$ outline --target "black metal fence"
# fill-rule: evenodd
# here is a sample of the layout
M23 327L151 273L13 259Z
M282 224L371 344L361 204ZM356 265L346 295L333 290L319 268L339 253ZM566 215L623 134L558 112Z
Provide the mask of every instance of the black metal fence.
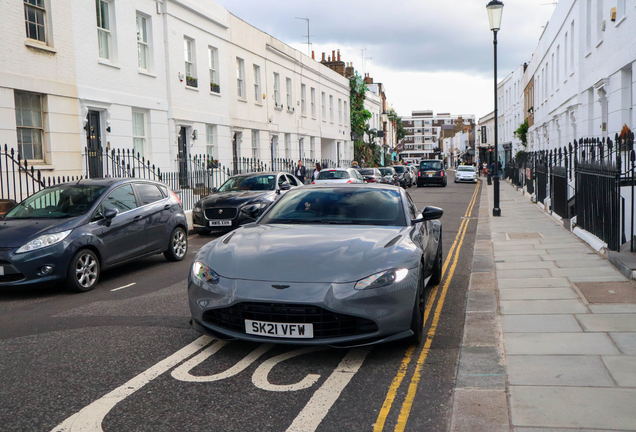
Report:
M550 209L563 218L572 218L576 215L576 224L606 242L610 250L619 250L621 245L629 241L631 250L636 253L636 246L634 236L634 222L636 210L635 194L636 158L634 146L634 133L621 136L617 134L613 140L609 138L583 138L556 149L526 153L523 161L512 160L506 167L505 176L513 184L535 194L537 201L549 205Z

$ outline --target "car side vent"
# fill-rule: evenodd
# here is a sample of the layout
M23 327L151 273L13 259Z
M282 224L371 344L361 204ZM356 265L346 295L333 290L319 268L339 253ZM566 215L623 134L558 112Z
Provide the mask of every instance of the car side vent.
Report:
M398 235L390 241L383 247L387 248L393 246L395 244L400 240L401 236L402 235Z
M223 244L228 244L231 239L235 233L236 232L232 232L232 233L225 237L224 241L223 239Z

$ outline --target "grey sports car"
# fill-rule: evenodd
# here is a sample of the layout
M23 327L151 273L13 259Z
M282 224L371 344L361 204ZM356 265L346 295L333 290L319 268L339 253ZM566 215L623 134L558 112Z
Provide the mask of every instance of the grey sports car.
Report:
M207 244L198 251L188 277L188 292L193 328L218 338L311 345L320 344L343 347L358 346L407 338L419 344L423 336L423 318L430 287L440 282L442 267L442 209L428 206L420 213L404 188L388 185L340 185L329 184L311 186L290 191L267 209L259 219Z

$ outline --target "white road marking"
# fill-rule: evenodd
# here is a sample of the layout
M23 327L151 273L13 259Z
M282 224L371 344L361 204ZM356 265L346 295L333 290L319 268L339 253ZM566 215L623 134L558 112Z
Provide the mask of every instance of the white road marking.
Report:
M136 283L130 283L130 284L114 289L111 290L111 292L116 291L133 286L134 285L136 285Z
M138 375L119 387L84 408L77 413L68 418L62 423L50 431L52 432L102 432L102 421L115 405L146 385L146 384L200 350L214 340L208 336L201 336L190 344Z
M317 374L307 374L299 383L284 385L275 385L270 383L268 379L268 375L274 366L281 362L300 355L330 349L327 347L308 347L287 352L269 359L262 363L255 371L252 377L252 381L255 386L266 391L274 391L281 392L301 390L312 386L321 376Z
M178 380L188 382L211 382L226 379L236 375L244 370L266 352L274 346L273 344L263 344L250 353L237 363L226 371L212 375L204 376L195 376L189 373L192 369L214 354L229 342L226 341L217 341L196 356L184 363L180 366L172 371L171 376Z
M343 390L360 368L366 356L372 349L372 347L365 347L351 350L344 358L324 383L314 394L310 400L286 431L289 432L310 432L315 431Z

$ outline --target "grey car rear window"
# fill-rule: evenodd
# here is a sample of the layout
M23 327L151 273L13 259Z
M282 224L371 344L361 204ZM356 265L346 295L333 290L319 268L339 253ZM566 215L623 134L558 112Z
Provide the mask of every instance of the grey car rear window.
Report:
M425 169L434 170L441 170L442 168L442 162L440 161L422 161L420 164L420 169L425 170Z
M317 180L321 180L342 179L347 179L351 177L347 171L329 170L324 170L319 173Z
M146 205L163 199L164 198L161 192L158 187L152 184L144 183L137 183L135 185L140 197L141 201L141 205Z

